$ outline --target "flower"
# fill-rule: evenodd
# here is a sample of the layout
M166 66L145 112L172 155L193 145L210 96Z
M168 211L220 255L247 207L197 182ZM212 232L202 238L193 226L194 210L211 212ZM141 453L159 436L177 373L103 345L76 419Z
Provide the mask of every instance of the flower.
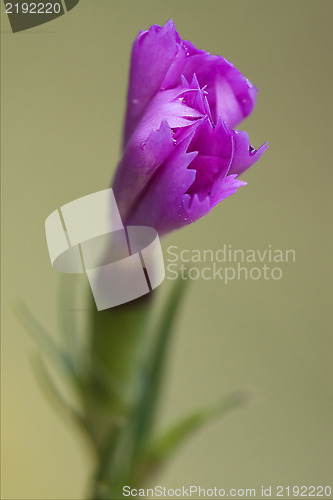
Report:
M124 134L123 156L117 169L113 187L122 218L128 224L142 224L152 226L161 234L171 231L193 222L205 215L218 203L235 192L246 183L238 179L239 175L254 164L268 147L267 142L257 150L251 147L247 133L233 129L239 122L250 114L254 107L257 90L231 63L222 57L198 49L190 42L181 39L171 19L162 27L153 24L148 31L141 31L134 42L131 62L127 109Z

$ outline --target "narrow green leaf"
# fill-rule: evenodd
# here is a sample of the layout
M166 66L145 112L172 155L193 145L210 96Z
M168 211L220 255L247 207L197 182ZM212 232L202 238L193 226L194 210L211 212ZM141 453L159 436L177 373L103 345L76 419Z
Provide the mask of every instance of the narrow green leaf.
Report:
M60 275L60 281L58 293L58 303L60 326L60 331L64 340L64 343L68 351L74 356L78 353L77 330L77 326L75 320L75 299L76 283L77 281L75 275L62 273Z
M69 376L72 381L77 385L77 380L74 366L71 357L54 341L50 335L34 316L31 312L25 305L21 303L15 309L16 315L31 336L40 347L42 351L55 366L63 373Z
M141 390L139 394L137 407L134 408L133 418L135 430L135 434L133 437L135 445L133 456L133 462L135 462L137 456L149 437L152 431L160 395L166 360L168 351L168 347L173 329L174 322L188 281L179 278L174 285L170 293L158 322L155 333L155 344L149 357L145 363L141 381Z
M140 475L150 472L163 464L172 454L176 452L183 443L191 436L197 432L207 424L216 419L223 417L235 409L244 405L248 402L250 394L245 391L233 393L222 399L210 407L198 410L185 418L172 427L159 437L157 437L147 449L143 457L139 466L141 470Z
M46 398L54 409L62 416L67 419L73 419L82 426L86 432L87 428L84 418L65 398L58 389L56 384L53 380L42 358L37 354L32 361L32 365L35 372L36 378Z

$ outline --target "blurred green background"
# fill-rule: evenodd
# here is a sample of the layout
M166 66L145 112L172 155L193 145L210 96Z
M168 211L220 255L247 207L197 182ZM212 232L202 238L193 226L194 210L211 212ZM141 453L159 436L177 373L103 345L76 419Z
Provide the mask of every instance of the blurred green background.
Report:
M283 266L284 276L280 281L233 281L226 286L219 281L192 281L176 328L160 416L161 426L233 390L247 388L255 393L253 404L208 427L189 442L155 480L166 487L197 484L202 487L251 488L273 485L328 485L333 477L332 332L332 165L329 150L332 137L332 1L321 1L145 1L80 0L79 5L66 15L37 28L12 35L6 15L2 16L2 249L2 499L84 499L93 465L88 446L77 429L61 420L48 405L36 382L30 361L37 349L16 318L11 306L22 299L54 335L58 336L56 303L59 275L51 269L44 234L44 221L51 212L66 202L108 187L119 157L131 44L138 31L173 18L182 37L213 53L219 53L234 63L259 89L256 110L241 127L247 130L254 147L268 140L271 148L244 177L249 184L217 207L207 218L166 238L164 248L171 244L184 248L220 248L225 243L237 248L291 248L296 250L296 263ZM167 280L162 287L171 288Z

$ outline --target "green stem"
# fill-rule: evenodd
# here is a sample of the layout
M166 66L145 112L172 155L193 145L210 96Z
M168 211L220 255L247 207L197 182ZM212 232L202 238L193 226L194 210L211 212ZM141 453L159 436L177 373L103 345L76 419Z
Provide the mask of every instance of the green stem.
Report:
M91 369L86 380L85 405L85 414L96 449L99 462L97 466L92 498L98 500L122 498L122 486L130 483L130 462L127 457L131 456L132 440L130 416L136 406L139 375L141 371L143 356L147 347L148 324L152 307L153 293L130 303L107 310L98 312L93 309L91 327L90 347Z

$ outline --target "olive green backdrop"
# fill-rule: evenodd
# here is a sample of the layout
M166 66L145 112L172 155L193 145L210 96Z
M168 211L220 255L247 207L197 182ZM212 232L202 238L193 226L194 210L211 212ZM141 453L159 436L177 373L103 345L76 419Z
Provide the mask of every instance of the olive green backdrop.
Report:
M13 34L6 16L2 16L2 297L2 499L84 499L93 465L87 445L77 429L61 420L48 405L36 382L30 362L37 349L14 315L13 304L22 299L57 337L56 304L59 276L51 268L45 241L44 220L52 211L68 201L108 187L119 157L131 44L138 31L173 18L182 37L213 53L220 53L235 64L259 89L256 111L244 124L255 147L269 140L270 148L257 165L243 177L249 184L199 222L169 236L163 243L165 250L169 243L184 248L220 248L225 243L237 248L291 248L296 250L296 263L283 266L284 276L280 281L234 281L226 286L219 281L192 281L179 319L171 354L160 421L162 425L233 390L247 388L256 394L251 405L208 427L189 442L155 480L166 487L195 484L205 487L242 488L283 485L328 485L333 471L332 340L331 284L332 280L332 165L330 152L332 133L332 1L145 1L82 0L70 13L35 29Z

